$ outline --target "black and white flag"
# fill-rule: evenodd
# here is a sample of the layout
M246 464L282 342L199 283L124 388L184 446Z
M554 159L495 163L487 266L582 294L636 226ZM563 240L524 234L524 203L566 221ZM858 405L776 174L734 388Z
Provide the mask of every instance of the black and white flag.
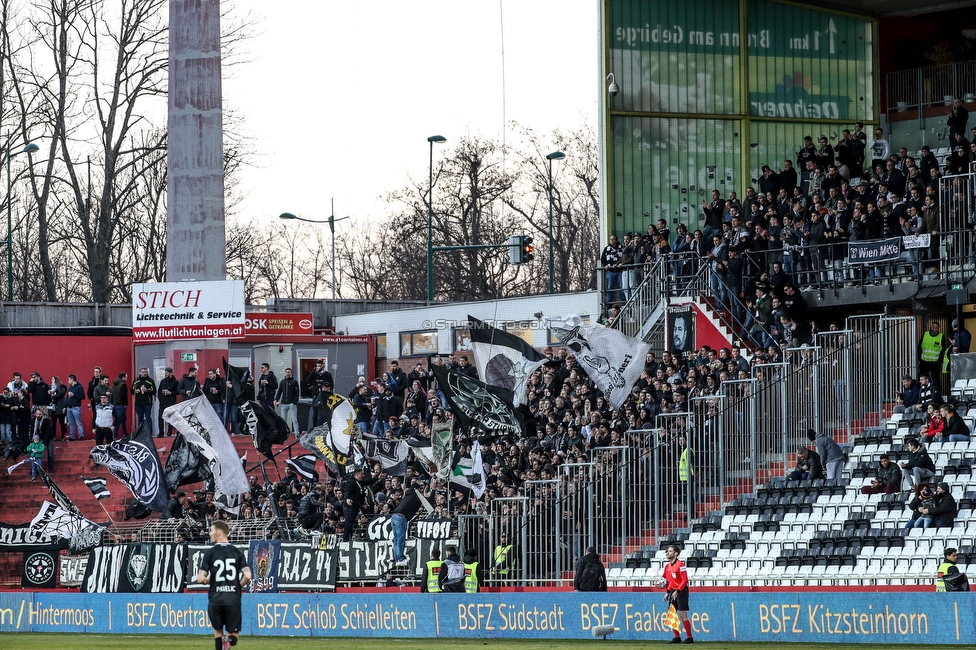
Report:
M38 466L42 478L52 497L56 504L68 512L78 517L84 517L81 511L71 500L67 495L47 472Z
M470 457L458 454L450 480L451 483L455 483L471 490L476 498L481 498L486 488L486 478L482 456L480 443L475 441L471 448Z
M255 448L268 459L273 459L272 445L280 445L286 441L291 432L286 421L272 409L256 401L247 401L240 406L243 421L252 438Z
M482 382L435 364L430 364L430 368L454 415L468 436L479 439L510 436L521 437L523 433L521 418L513 408L513 396L511 391Z
M323 406L328 409L331 415L327 422L301 435L299 439L300 444L325 462L327 469L334 475L344 476L349 464L353 434L358 430L355 424L355 410L351 403L342 396L333 394L328 398Z
M249 368L230 365L225 358L222 358L224 373L227 380L231 382L231 386L227 390L229 399L225 400L239 406L255 398L253 382L253 378Z
M151 425L148 419L132 435L106 445L99 445L92 448L89 456L95 464L107 467L113 475L128 488L139 502L154 511L161 512L165 509L168 499L168 491L162 467L152 437Z
M493 327L469 315L471 345L476 367L480 376L486 384L506 389L513 392L513 406L517 408L526 401L528 382L535 370L546 363L548 359L519 337Z
M107 488L105 479L101 478L85 479L83 478L84 483L91 491L96 499L96 500L100 500L111 497L111 493Z
M410 448L406 441L379 439L364 439L362 442L365 455L367 459L380 462L387 474L391 476L403 476L406 471L408 457Z
M39 512L33 519L31 523L31 529L38 534L48 535L61 539L70 539L75 535L91 527L101 528L84 517L71 512L52 502L44 501Z
M213 478L217 492L229 495L243 494L249 490L248 479L239 460L236 449L219 417L204 396L190 399L168 408L163 412L163 420L175 428L191 447L196 449L199 459L205 462L210 474Z
M627 336L615 329L585 323L576 315L563 318L547 319L549 327L566 347L571 350L576 360L616 409L622 408L625 401L644 368L646 355L650 347L646 342Z
M314 469L317 459L314 454L306 454L294 458L290 458L285 461L286 466L294 470L297 475L309 481L315 482L319 482L319 475Z

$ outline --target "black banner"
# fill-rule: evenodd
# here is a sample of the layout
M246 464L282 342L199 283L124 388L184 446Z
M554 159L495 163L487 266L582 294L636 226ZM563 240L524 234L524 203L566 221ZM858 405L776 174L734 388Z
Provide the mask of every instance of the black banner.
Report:
M52 536L35 532L30 527L30 523L18 525L4 523L0 523L0 551L23 550L27 547L35 547L39 546L46 547L64 549L68 547L68 540L56 538Z
M371 541L393 540L392 523L392 517L388 515L374 517L367 525L367 538Z
M56 550L38 550L34 551L24 551L23 558L22 587L30 589L49 589L55 587L58 574L58 554Z
M416 536L419 539L436 540L445 540L451 538L453 520L447 519L423 519L416 522Z
M209 586L197 583L197 578L203 556L211 546L202 544L190 544L186 546L186 554L187 558L185 580L187 591L200 591L207 590ZM235 544L235 546L243 552L246 558L248 558L250 549L249 544Z
M90 552L81 587L81 592L94 593L176 593L183 590L185 570L186 545L180 544L133 544L127 546L97 547Z
M869 264L897 260L901 252L901 237L894 237L881 240L874 240L849 242L848 261L852 264Z
M307 544L295 543L282 543L280 548L281 552L278 575L278 589L284 589L305 590L312 591L335 589L338 561L338 553L334 550L322 550L314 548Z
M388 541L373 542L367 541L354 541L339 544L338 569L338 580L346 582L362 582L375 581L391 572L395 565L392 542ZM408 564L405 570L418 579L422 576L424 565L430 557L430 552L435 548L440 549L442 557L446 557L444 548L449 542L457 546L457 540L439 540L411 539L406 541L405 552Z

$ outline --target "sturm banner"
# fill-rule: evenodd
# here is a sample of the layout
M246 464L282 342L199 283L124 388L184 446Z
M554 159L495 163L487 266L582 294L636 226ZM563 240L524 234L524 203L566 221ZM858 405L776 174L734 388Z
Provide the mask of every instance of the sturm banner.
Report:
M184 561L186 553L185 544L133 544L128 546L99 547L92 550L89 555L81 590L88 593L174 593L182 591L184 582Z

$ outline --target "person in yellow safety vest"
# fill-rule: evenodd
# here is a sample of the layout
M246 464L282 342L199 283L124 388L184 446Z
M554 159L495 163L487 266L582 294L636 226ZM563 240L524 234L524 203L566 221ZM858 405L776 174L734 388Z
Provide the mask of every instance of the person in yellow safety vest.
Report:
M936 591L941 592L970 591L967 575L960 572L956 564L958 554L957 549L951 547L944 550L944 561L938 568L936 584Z
M949 347L949 341L945 334L941 333L939 323L934 320L929 323L929 330L925 332L919 341L918 347L919 363L919 373L927 373L937 387L938 385L937 379L944 370L943 365L947 359L946 352Z
M508 537L506 533L502 533L498 545L494 548L491 572L493 577L502 580L506 580L510 578L514 572L516 559L513 550L512 544L508 542Z
M431 549L430 558L425 565L421 583L421 593L440 593L439 576L442 564L440 549Z
M478 593L480 590L480 586L483 581L482 570L477 557L477 552L475 548L466 549L462 562L464 565L464 588L466 593Z
M691 480L695 475L694 465L695 461L695 452L690 446L687 439L687 434L683 433L678 436L678 447L682 449L679 459L678 467L679 489L681 501L678 507L678 511L694 510L693 482Z

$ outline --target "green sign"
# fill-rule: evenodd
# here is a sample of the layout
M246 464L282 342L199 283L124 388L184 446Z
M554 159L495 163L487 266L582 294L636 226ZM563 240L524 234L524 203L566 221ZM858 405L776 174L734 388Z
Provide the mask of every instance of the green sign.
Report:
M741 105L741 43L739 3L731 0L703 0L669 3L646 0L620 0L611 3L610 63L621 90L611 107L616 110L667 113L731 114L802 119L873 119L874 103L873 23L869 20L767 0L749 0L746 32L749 70L748 107Z
M185 352L181 354L181 362L193 362L197 361L197 353L189 353Z

